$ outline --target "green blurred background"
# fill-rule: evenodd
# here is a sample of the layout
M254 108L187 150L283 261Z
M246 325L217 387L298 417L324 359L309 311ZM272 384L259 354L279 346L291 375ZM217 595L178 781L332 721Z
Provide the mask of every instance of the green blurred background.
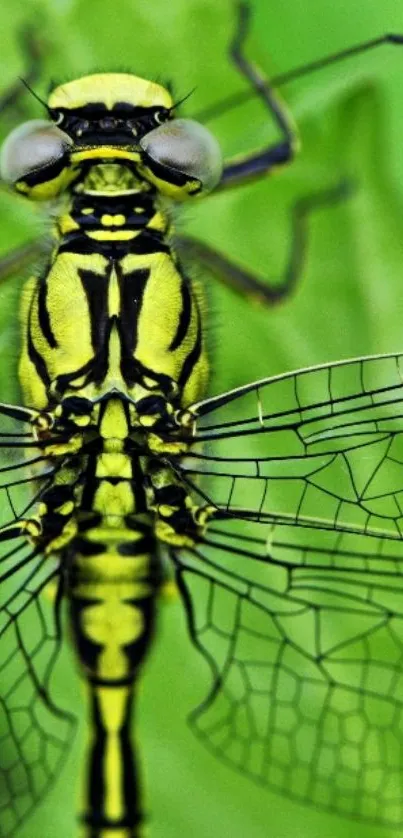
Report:
M214 392L282 371L339 358L403 349L403 302L401 268L403 264L403 159L401 154L403 47L389 46L311 76L282 89L300 129L304 148L294 165L271 180L185 208L180 225L274 281L285 266L290 240L290 207L296 198L350 179L356 188L352 197L342 203L315 213L309 223L309 247L304 271L294 297L272 311L249 305L196 269L209 291L213 375L211 385ZM180 601L161 607L160 633L141 688L138 735L146 775L151 838L204 837L292 838L349 836L378 838L391 832L320 813L257 788L214 760L192 736L185 724L186 713L205 695L208 671L188 640ZM245 85L227 59L227 46L233 30L234 4L225 0L101 0L2 0L0 45L2 89L24 73L24 59L17 38L22 24L35 23L48 47L38 93L46 94L50 80L61 81L95 70L126 70L158 80L172 80L178 98L197 88L183 110L188 116ZM253 0L254 18L247 52L267 73L275 74L388 31L403 32L403 0L343 0L337 4L331 0ZM41 807L20 832L21 838L75 836L74 801L83 731L79 732L62 776ZM277 134L260 105L250 104L210 123L227 155L259 146ZM1 349L0 389L2 400L17 401L16 366L18 347L17 300L23 278L10 280L0 289ZM37 213L23 200L1 194L0 251L40 233ZM68 650L58 668L58 687L67 705L82 711L79 679L75 678ZM20 116L42 116L36 103L26 94ZM1 115L2 136L15 124L16 114Z

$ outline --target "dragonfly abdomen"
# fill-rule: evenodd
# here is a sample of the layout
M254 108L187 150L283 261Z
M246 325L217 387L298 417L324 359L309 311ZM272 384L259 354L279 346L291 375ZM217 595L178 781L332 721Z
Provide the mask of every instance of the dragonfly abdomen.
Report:
M128 684L114 687L92 683L88 684L90 716L91 720L88 731L87 757L86 764L87 775L83 790L84 797L81 818L84 838L140 838L143 818L141 802L141 790L134 751L133 739L130 733L132 717L131 709L134 696L134 685Z
M107 519L88 532L87 538L81 537L71 544L72 559L68 574L68 600L72 634L81 672L85 681L88 700L88 734L82 813L84 823L88 825L88 836L118 835L122 838L137 838L137 827L141 820L141 798L134 745L130 733L134 697L138 675L152 640L155 615L155 603L161 576L156 569L155 557L146 549L148 540L143 531L114 526ZM100 545L90 539L94 535L105 540ZM74 552L79 545L82 552Z
M146 511L144 494L137 478L138 459L124 452L127 429L125 410L117 398L105 403L99 427L101 451L89 455L86 465L85 486L76 515L76 534L66 551L65 588L74 646L86 687L88 702L88 736L83 793L82 816L91 838L112 834L124 838L138 838L137 827L141 820L141 804L134 745L130 735L132 708L138 675L152 640L155 615L155 602L162 579L152 528L152 518Z

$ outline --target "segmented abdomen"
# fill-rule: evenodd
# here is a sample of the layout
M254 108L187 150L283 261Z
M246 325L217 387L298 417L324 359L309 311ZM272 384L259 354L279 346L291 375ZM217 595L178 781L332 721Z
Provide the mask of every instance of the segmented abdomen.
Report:
M121 838L137 838L142 819L141 798L133 741L131 736L132 708L139 672L151 642L154 627L156 595L161 581L161 574L154 554L143 550L148 541L143 532L108 526L98 527L92 528L87 537L71 544L71 563L66 574L70 622L81 671L85 679L89 710L89 726L81 816L88 829L85 834L92 838L112 835ZM99 553L96 539L102 536L104 550Z

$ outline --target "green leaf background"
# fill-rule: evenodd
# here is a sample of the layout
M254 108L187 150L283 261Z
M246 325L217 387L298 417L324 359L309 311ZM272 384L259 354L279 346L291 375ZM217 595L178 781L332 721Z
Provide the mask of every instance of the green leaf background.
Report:
M299 158L289 169L257 184L184 209L179 225L274 281L281 276L290 243L290 208L296 199L349 179L355 188L350 198L313 214L309 223L309 245L304 271L294 297L272 311L244 302L208 275L194 269L208 291L210 313L208 325L212 364L211 390L215 392L260 377L329 360L403 349L403 159L401 154L403 47L387 46L289 85L282 91L300 128L303 145ZM381 838L390 832L313 810L256 787L214 760L195 740L185 724L186 713L204 696L209 677L208 669L190 645L180 601L161 605L160 632L140 688L137 733L146 780L150 838L204 837L221 838L309 838ZM25 68L17 34L25 23L35 24L47 47L39 93L46 94L50 81L61 81L97 70L124 70L158 80L172 81L178 98L197 88L183 110L188 115L245 86L227 59L227 46L233 30L234 4L225 0L78 0L3 0L0 21L1 88L6 89ZM338 4L330 0L256 0L247 53L269 74L280 72L388 31L403 32L403 0L342 0ZM62 775L36 813L20 831L21 838L67 838L76 834L74 811L82 741L85 732L82 725ZM23 279L12 278L0 287L0 392L3 400L17 401L18 299ZM227 155L259 146L277 134L260 105L252 103L210 123ZM0 198L0 251L41 233L39 214L22 199L2 194ZM58 673L58 688L68 706L83 714L80 682L74 675L70 652L66 650ZM26 94L20 112L0 115L2 136L22 117L39 116L37 103Z

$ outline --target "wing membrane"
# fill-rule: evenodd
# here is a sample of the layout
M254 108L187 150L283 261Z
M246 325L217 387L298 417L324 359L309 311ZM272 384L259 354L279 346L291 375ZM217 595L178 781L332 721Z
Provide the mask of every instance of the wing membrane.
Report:
M262 381L198 404L191 409L197 416L190 455L183 467L183 476L210 502L223 512L264 521L282 520L301 524L374 534L383 533L393 539L401 538L403 527L403 414L402 355L367 358L315 368Z
M401 785L403 753L403 358L399 355L358 359L268 379L202 402L189 409L196 415L192 447L186 461L172 466L188 486L217 510L198 548L176 552L173 556L194 642L212 667L212 683L207 697L190 718L195 732L216 755L260 783L299 800L344 814L395 827L403 823Z
M0 403L0 527L20 518L29 511L57 470L43 455L41 443L34 439L30 420L33 414L29 409Z
M71 742L74 719L67 713L63 712L52 702L49 692L49 679L60 647L61 639L54 608L46 599L46 589L58 574L58 570L49 559L40 558L24 544L20 544L13 555L8 557L7 564L18 556L14 572L4 582L4 573L1 580L0 646L0 837L11 835L45 793L60 768ZM5 600L4 593L5 583L9 590Z
M179 584L186 606L192 639L211 665L213 680L208 696L190 717L193 730L218 757L259 783L306 803L393 827L403 824L401 785L403 748L403 552L401 543L383 539L280 525L271 529L269 540L263 523L249 523L246 535L244 522L229 520L213 527L200 547L174 556Z
M58 708L51 698L50 679L61 642L58 614L58 598L49 594L50 588L58 585L59 569L54 560L40 556L25 539L16 535L17 527L8 534L2 533L0 544L0 837L11 836L47 790L62 764L69 747L75 722L72 716ZM29 421L29 411L0 404L0 525L15 524L31 510L53 478L56 468L47 463L33 437Z

